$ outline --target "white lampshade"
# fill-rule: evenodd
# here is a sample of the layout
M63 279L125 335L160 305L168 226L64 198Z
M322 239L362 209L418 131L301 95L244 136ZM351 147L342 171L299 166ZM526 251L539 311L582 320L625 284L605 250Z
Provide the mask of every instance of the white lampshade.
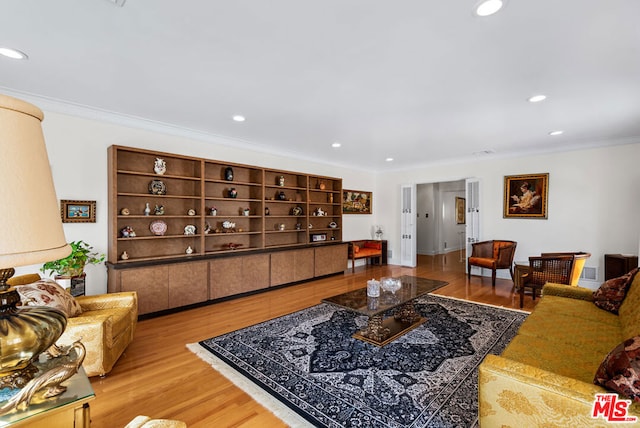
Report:
M66 241L62 226L60 210L54 187L41 125L44 116L41 110L33 105L15 98L0 94L0 200L2 204L0 211L0 269L46 262L66 257L72 250Z

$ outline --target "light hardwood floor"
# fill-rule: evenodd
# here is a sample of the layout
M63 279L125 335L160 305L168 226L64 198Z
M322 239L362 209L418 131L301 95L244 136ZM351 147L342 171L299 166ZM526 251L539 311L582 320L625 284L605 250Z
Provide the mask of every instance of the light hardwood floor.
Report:
M343 274L160 317L139 321L134 340L107 377L90 379L97 398L91 405L92 428L122 427L137 415L182 420L190 427L285 427L282 422L187 349L186 345L318 304L324 298L365 286L367 279L385 276L413 275L448 281L447 285L435 293L515 309L519 309L519 299L510 280L497 279L496 287L492 288L490 278L473 276L469 282L464 272L464 263L457 252L442 256L419 256L418 267L382 266L356 267L354 274L349 270ZM531 310L535 305L530 296L526 296L524 310Z

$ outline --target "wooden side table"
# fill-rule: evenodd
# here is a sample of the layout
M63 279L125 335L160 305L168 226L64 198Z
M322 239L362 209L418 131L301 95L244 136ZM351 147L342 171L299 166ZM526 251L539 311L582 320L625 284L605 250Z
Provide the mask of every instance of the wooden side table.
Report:
M0 427L44 428L65 427L86 428L90 427L90 415L89 402L93 400L95 396L89 380L82 367L79 372L62 384L67 386L67 391L56 397L47 399L41 398L41 392L37 393L29 407L25 410L14 410L0 417ZM0 401L0 406L5 402Z
M604 279L606 280L624 275L636 267L638 267L638 256L633 255L613 254L604 254L605 266L605 275Z

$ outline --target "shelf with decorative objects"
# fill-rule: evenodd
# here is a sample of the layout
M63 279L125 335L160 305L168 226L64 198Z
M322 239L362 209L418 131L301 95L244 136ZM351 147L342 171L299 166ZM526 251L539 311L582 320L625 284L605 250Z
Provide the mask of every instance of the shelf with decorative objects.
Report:
M110 263L116 264L170 257L182 258L251 249L261 249L342 240L342 222L340 201L342 185L341 179L214 160L112 145L109 149L109 228L110 243L108 259Z
M305 174L121 146L113 146L109 149L109 211L108 288L109 292L134 291L138 293L140 314L155 313L246 292L343 271L347 264L347 244L342 243L341 191L342 179Z

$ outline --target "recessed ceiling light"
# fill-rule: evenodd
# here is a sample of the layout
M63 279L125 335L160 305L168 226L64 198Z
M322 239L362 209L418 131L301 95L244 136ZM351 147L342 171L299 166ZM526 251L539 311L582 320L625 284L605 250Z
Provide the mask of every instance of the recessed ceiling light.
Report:
M240 115L234 115L233 118L234 121L239 122L243 122L247 119L244 116Z
M0 55L13 59L17 59L24 60L28 59L28 56L24 53L18 50L10 48L4 47L0 47Z
M564 131L560 130L555 130L557 131L553 131L549 132L550 137L551 136L555 136L560 135L564 133Z
M395 158L389 157L384 160L387 162L392 162L394 159Z
M482 17L491 15L497 12L503 7L504 3L502 0L485 0L476 5L475 12L477 15Z
M337 142L335 142L330 145L334 148L338 148L341 147L341 143Z
M546 95L541 94L532 96L528 99L529 102L534 103L540 102L546 99L547 98Z

